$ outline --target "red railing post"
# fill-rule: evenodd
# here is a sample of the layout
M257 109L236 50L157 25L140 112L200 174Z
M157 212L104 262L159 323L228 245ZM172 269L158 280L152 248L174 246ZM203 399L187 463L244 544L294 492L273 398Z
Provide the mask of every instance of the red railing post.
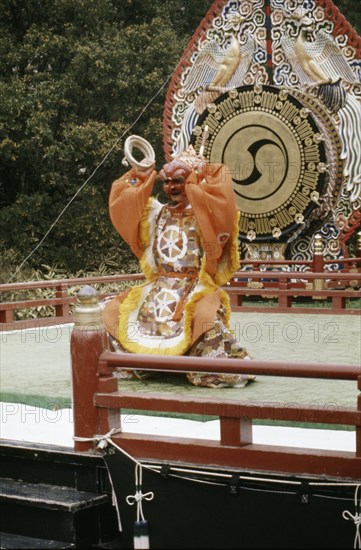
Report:
M13 322L13 310L11 309L7 309L5 303L5 307L4 309L0 309L0 323L8 324L9 323Z
M245 446L253 443L252 419L246 418L228 417L220 416L220 439L221 445Z
M92 438L97 432L99 422L97 409L94 403L94 396L98 387L98 367L99 357L104 350L105 335L102 317L102 310L99 304L96 290L92 287L86 285L77 293L78 302L74 311L74 327L71 337L72 387L73 395L74 437ZM93 448L93 442L81 442L75 440L74 448L78 451L86 451Z
M287 292L289 289L289 280L287 275L283 276L279 276L279 290L278 303L278 307L283 308L290 308L292 305L292 297L287 294Z
M357 234L356 254L356 258L359 260L358 265L358 271L361 272L361 232L360 230Z
M57 298L61 298L63 301L59 304L55 306L55 313L56 317L69 317L69 304L64 300L68 297L67 286L66 284L61 284L61 285L54 287L56 288L55 297Z

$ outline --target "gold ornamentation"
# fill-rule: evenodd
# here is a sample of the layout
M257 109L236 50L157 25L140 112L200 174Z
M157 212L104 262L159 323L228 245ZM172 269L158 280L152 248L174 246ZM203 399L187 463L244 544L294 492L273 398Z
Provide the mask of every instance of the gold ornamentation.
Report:
M314 139L315 134L321 135L311 108L302 103L303 96L299 91L297 100L289 90L279 89L265 84L261 86L245 86L234 90L232 96L237 96L237 104L229 92L222 96L203 113L200 124L202 128L209 127L209 136L204 147L204 155L210 162L226 164L233 181L233 186L241 214L239 227L241 240L248 242L266 238L283 240L292 238L292 233L307 229L306 223L302 228L299 222L295 222L295 215L313 211L317 206L310 198L310 193L315 190L321 195L328 180L316 169L326 157L324 140ZM197 151L201 147L202 132L197 132L197 136L193 135L192 142Z
M251 244L246 244L246 254L245 259L250 260L264 260L265 262L271 260L284 260L285 258L286 243L253 243Z
M74 311L74 329L76 330L93 331L102 330L103 326L102 307L99 302L98 292L93 287L86 285L80 289L77 295L77 304Z
M314 143L318 144L319 143L325 140L325 138L323 134L317 133L313 135L313 139Z
M314 237L314 255L323 255L323 245L322 238L320 234L316 234Z
M247 234L247 238L249 241L253 241L256 237L256 233L252 230L249 230Z
M319 200L319 193L316 191L312 191L312 193L310 195L311 200L317 204L320 205Z
M328 167L327 166L325 163L319 162L321 163L318 163L317 167L317 171L320 173L324 173L326 172Z
M196 125L192 131L192 134L196 136L202 135L203 130L202 129L201 127L197 125L197 127Z
M197 154L193 146L191 144L186 150L176 157L175 158L180 161L181 161L193 169L194 168L203 160L203 157Z
M273 237L277 239L281 236L282 233L279 227L275 227L272 232Z
M262 289L264 286L262 282L256 281L248 281L247 284L247 288L254 289Z
M311 109L306 108L302 108L300 111L300 116L303 118L307 118L311 111L309 110Z

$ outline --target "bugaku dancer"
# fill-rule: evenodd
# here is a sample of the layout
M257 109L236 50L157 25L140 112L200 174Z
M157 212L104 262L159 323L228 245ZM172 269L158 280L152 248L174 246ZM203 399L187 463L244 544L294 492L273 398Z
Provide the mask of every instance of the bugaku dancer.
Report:
M221 287L229 281L239 266L238 243L238 228L239 218L231 178L224 164L211 164L191 146L160 169L159 175L155 170L154 151L140 162L131 162L132 168L112 184L109 200L109 214L114 226L139 260L146 282L114 297L104 308L104 321L114 351L147 354L203 356L212 357L250 358L248 352L235 338L229 328L231 311L228 295ZM211 387L240 387L255 379L254 375L188 373L187 378L193 385ZM162 183L170 202L163 204L151 195L155 181ZM132 372L122 370L120 376L146 378L152 374L140 370ZM151 146L141 138L131 136L143 151Z

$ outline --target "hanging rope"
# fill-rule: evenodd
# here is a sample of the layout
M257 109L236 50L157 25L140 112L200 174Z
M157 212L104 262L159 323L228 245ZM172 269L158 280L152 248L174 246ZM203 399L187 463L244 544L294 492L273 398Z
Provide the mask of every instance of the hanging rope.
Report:
M157 465L152 465L145 462L141 463L114 442L110 437L123 430L119 429L113 429L105 435L95 436L91 438L73 437L75 441L89 442L91 441L96 442L99 449L104 449L109 444L135 463L135 486L136 490L134 495L128 495L126 499L127 505L132 505L137 504L137 517L134 526L134 549L149 549L148 522L145 520L142 507L142 500L152 501L154 497L154 492L142 493L142 472L144 468L160 475L162 474L162 467ZM167 475L185 480L212 485L222 485L227 486L226 480L232 477L230 474L223 474L219 472L205 471L201 469L183 468L175 466L171 466ZM334 482L310 482L308 485L318 487L355 487L354 504L355 502L355 515L346 509L342 515L344 519L353 521L356 527L356 532L354 544L354 549L361 549L361 485L353 482L340 483ZM245 481L259 481L273 483L277 485L301 485L302 482L294 480L287 480L273 479L268 477L246 476L238 475L239 479ZM224 483L221 482L215 483L211 481L193 478L188 474L203 475L224 479ZM112 481L111 482L113 493L113 502L117 510L120 529L122 531L119 514L118 505ZM253 490L261 492L274 492L263 488L261 489L249 488L249 490ZM296 494L288 491L287 494ZM111 475L109 471L109 477L111 481Z
M117 433L122 432L121 428L114 428L104 435L100 435L92 437L82 437L74 436L72 440L80 442L92 442L96 443L99 449L105 449L109 444L113 446L135 463L135 494L126 496L126 503L131 506L137 503L137 516L134 525L134 550L145 549L149 549L149 536L148 523L144 516L142 505L142 499L149 501L153 500L154 496L153 492L142 493L142 469L144 467L157 473L160 473L149 466L143 465L123 449L122 449L112 441L111 437ZM116 508L117 513L119 530L122 531L122 528L118 503L116 496L115 490L110 472L107 466L112 489L112 500L113 504Z
M122 432L122 428L114 428L104 435L98 435L91 437L89 437L73 436L73 440L77 442L93 442L97 443L98 448L103 449L107 446L108 442L109 443L113 444L111 437L116 434Z
M135 468L135 485L136 491L134 495L127 495L126 500L127 504L131 506L137 503L137 517L134 526L134 549L149 549L149 538L148 521L145 519L142 506L142 501L144 500L151 501L155 497L153 492L142 493L142 466L140 463L136 463Z
M135 468L135 483L136 491L135 495L127 495L126 500L127 504L131 506L137 503L137 523L141 520L145 520L142 507L142 499L149 501L153 500L154 496L154 492L148 492L144 494L142 492L142 466L140 463L136 463Z
M99 449L105 449L108 445L113 443L111 439L112 436L122 431L121 428L114 428L104 435L95 436L90 438L87 437L73 436L73 441L84 442L92 442L96 443ZM115 507L117 515L118 527L119 531L123 532L117 497L116 496L116 492L113 483L112 477L108 467L107 463L105 462L108 471L108 475L110 482L112 490L112 505Z
M343 518L347 520L351 520L355 523L356 531L354 542L354 549L361 549L361 531L360 533L361 525L361 485L357 485L355 492L354 500L355 508L355 514L352 514L350 511L346 510L342 513ZM360 491L360 496L359 494Z

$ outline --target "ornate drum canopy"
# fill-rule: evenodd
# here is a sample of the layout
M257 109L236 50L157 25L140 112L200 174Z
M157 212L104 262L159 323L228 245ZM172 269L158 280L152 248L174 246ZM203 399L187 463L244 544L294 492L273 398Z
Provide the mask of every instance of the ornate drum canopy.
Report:
M327 243L329 256L337 257L342 253L345 242L361 223L361 90L361 40L330 0L231 0L215 1L195 33L174 75L168 91L164 114L164 147L167 160L182 151L191 143L199 151L206 126L209 132L204 147L204 155L211 161L225 163L231 172L241 216L239 239L245 243L284 243L289 258L308 258L315 231L321 232Z

